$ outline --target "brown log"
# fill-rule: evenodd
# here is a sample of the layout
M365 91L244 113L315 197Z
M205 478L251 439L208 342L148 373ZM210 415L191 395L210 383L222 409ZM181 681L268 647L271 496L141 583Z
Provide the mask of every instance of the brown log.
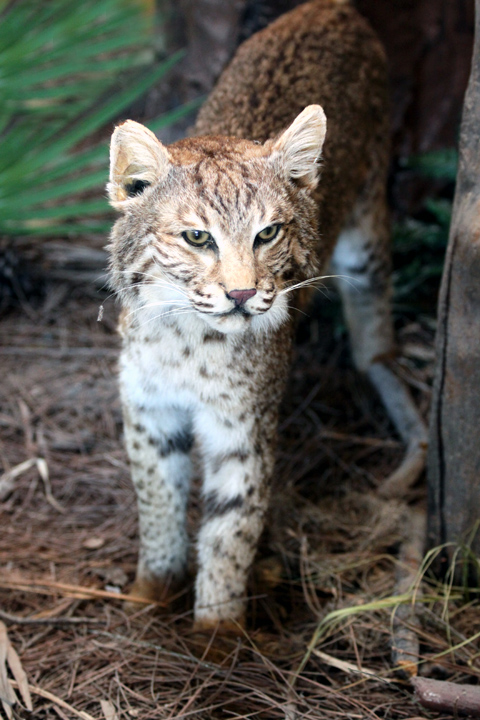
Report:
M478 121L480 117L480 0L476 0L476 33L471 75L465 100L461 130L459 167L452 223L439 300L437 341L436 345L437 361L430 429L430 447L428 459L429 508L429 542L432 547L447 543L465 541L480 521L480 446L478 435L480 424L480 137ZM476 554L480 554L480 537L478 533L471 546ZM442 560L451 561L455 547L447 547ZM472 582L478 582L478 572L472 572ZM458 568L457 577L462 578Z
M22 271L27 272L34 280L57 281L74 284L85 283L98 287L107 287L107 273L108 257L106 252L102 247L105 243L105 238L100 236L96 238L85 238L82 244L78 241L64 240L39 241L36 237L31 238L26 237L16 242L16 247L20 260Z
M454 718L457 714L468 715L475 717L480 717L480 686L461 685L453 682L436 680L429 678L416 677L410 680L415 690L415 694L420 703L425 707L440 712L451 713Z

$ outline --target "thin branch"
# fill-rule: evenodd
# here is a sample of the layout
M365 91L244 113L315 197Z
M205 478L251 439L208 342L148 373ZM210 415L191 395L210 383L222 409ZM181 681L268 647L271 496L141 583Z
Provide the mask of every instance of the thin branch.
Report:
M85 711L79 711L56 695L36 686L29 685L29 691L33 694L48 700L78 717L82 720L97 720ZM12 679L11 684L18 689L18 683Z
M408 508L409 515L406 525L405 539L400 549L394 594L401 596L410 591L415 587L423 560L426 538L426 516L424 511L420 509ZM419 661L419 642L417 630L420 624L416 614L414 601L410 604L402 604L397 607L393 616L392 659L393 664L402 674L408 677L416 675Z
M415 694L420 703L425 707L439 712L451 714L454 718L457 714L469 715L475 717L480 717L480 688L476 686L464 685L447 681L441 681L428 678L417 677L410 680L415 690Z
M9 625L48 625L52 626L65 625L94 624L105 624L103 620L96 618L72 617L61 617L39 618L27 618L8 613L0 609L0 619Z

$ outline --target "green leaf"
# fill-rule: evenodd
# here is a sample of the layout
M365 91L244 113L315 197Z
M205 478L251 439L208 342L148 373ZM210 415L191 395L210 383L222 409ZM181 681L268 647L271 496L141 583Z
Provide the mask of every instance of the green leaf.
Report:
M455 181L456 179L458 160L458 154L457 150L450 148L433 151L409 157L404 163L406 167L417 170L426 177L451 181Z
M0 156L0 234L69 235L88 232L105 232L110 224L110 212L103 194L108 171L108 150L106 141L92 143L93 136L118 118L140 96L163 77L180 57L180 53L156 65L152 65L154 54L149 44L152 37L139 0L83 0L80 4L67 0L22 0L6 6L1 15L0 32L0 138L2 145ZM154 124L160 128L175 120L192 106L166 114Z

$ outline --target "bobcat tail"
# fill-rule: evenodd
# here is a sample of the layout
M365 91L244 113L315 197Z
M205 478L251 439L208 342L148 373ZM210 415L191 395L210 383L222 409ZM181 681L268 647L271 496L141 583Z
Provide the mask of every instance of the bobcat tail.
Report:
M416 407L407 387L384 362L374 362L367 371L368 377L380 397L389 417L392 421L406 446L406 453L401 464L382 484L379 488L379 493L384 497L402 497L418 478L425 466L428 443L428 435L427 428Z

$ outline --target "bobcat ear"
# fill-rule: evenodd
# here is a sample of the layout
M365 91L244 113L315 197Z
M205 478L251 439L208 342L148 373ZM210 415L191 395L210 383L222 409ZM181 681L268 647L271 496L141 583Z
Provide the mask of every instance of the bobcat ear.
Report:
M301 112L287 130L282 133L273 143L272 149L275 154L280 153L281 161L289 177L313 190L318 182L318 161L320 157L326 133L326 117L321 105L309 105Z
M111 139L110 152L110 174L107 188L111 205L120 209L126 200L142 193L145 188L167 174L170 162L168 152L152 132L142 125L132 120L128 120L115 129Z

